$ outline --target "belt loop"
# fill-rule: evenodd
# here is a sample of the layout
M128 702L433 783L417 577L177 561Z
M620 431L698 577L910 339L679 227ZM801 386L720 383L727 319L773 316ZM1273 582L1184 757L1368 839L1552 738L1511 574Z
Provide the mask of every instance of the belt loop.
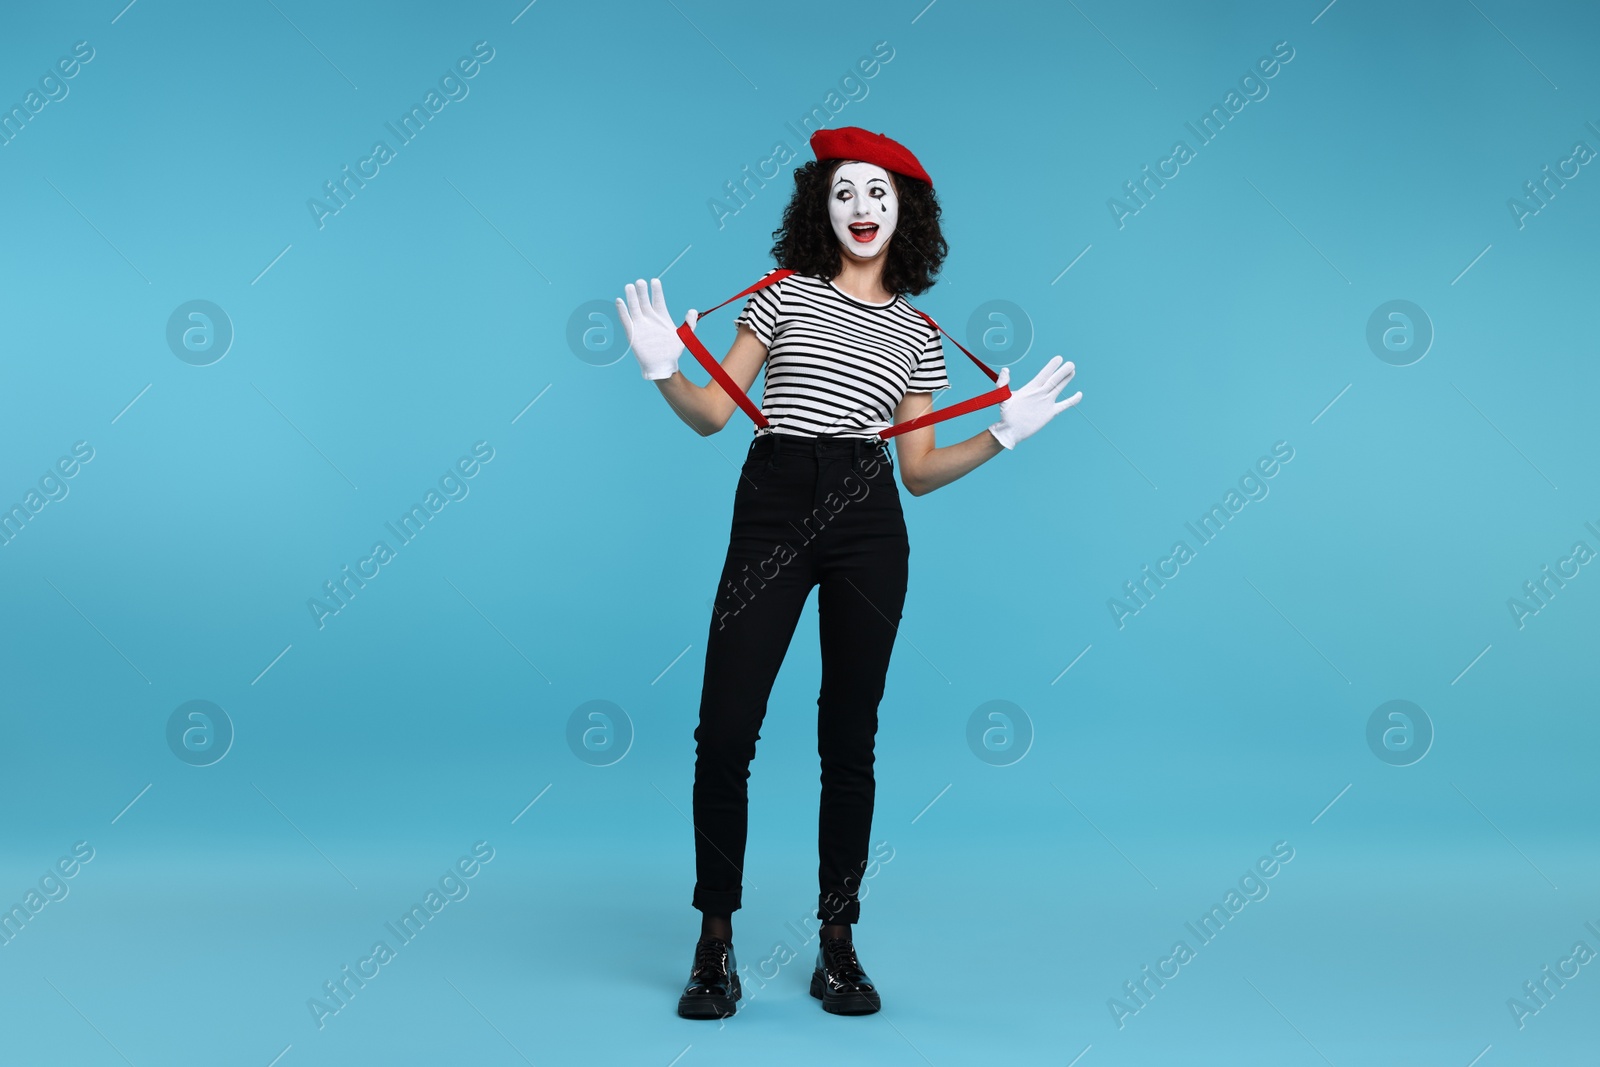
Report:
M862 450L864 454L870 451L872 459L881 467L888 462L884 440L880 437L875 439L864 440L862 444Z

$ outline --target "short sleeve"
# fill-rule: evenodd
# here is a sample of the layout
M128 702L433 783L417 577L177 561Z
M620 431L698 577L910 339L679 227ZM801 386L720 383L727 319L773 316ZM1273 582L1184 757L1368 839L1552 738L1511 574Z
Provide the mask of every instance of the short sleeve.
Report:
M908 392L932 392L950 387L940 332L936 329L932 329L931 334L925 344L918 363L912 374L907 388Z
M770 349L777 329L781 299L778 290L783 282L779 282L767 286L751 294L747 299L743 310L736 320L750 329L763 345ZM762 277L767 277L775 272L775 268Z

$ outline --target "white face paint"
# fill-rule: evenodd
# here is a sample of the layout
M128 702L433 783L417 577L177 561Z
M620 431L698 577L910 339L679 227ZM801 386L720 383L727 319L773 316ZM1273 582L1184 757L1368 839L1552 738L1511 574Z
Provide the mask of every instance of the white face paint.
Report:
M828 207L833 229L840 243L849 254L859 259L872 259L883 249L896 227L898 216L898 200L888 173L877 165L861 162L848 162L837 168L829 194Z

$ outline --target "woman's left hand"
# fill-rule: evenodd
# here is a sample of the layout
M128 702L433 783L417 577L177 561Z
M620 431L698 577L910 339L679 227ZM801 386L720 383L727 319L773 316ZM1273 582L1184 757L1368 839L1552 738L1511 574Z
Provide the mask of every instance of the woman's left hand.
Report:
M1062 356L1058 355L1051 359L1029 383L1014 391L1000 406L1000 420L988 428L1000 444L1010 450L1020 441L1034 434L1059 413L1077 404L1082 398L1081 390L1059 403L1055 398L1075 374L1075 363L1062 361ZM1009 384L1009 367L1002 367L996 380L996 386Z

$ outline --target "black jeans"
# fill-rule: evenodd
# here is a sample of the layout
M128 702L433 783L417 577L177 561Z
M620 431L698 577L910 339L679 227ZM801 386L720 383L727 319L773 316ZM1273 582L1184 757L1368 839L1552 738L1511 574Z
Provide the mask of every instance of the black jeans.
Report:
M729 545L710 624L698 726L693 801L697 877L691 905L704 913L729 914L740 908L747 825L749 770L774 682L812 586L817 586L822 679L818 701L818 752L822 768L818 835L819 918L824 922L853 923L859 920L859 889L867 861L875 794L873 767L878 708L907 589L909 545L890 453L882 440L767 433L753 439L736 488Z

